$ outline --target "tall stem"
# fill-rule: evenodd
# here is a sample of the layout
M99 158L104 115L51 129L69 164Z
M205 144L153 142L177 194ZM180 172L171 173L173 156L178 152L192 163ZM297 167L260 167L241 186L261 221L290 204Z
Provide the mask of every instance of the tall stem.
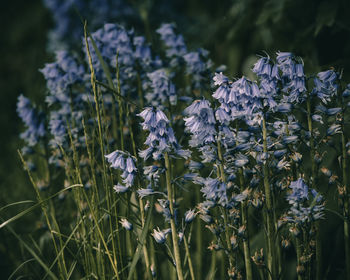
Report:
M269 181L269 172L267 162L265 162L263 168L263 179L266 202L265 204L266 210L267 238L267 243L268 249L267 256L268 268L271 273L268 278L273 280L278 278L277 273L276 265L275 242L275 231L273 201L272 194ZM267 146L267 134L266 121L266 117L264 114L263 119L263 151L266 155L268 151Z
M227 209L226 209L222 207L223 216L224 218L225 234L226 244L229 257L230 270L235 264L235 259L232 253L231 247L230 237L230 233L228 225L228 220ZM224 170L224 166L223 162L224 162L221 144L220 139L217 139L217 141L218 157L220 162L219 164L219 168L221 179L222 182L226 182L226 176Z
M311 162L312 188L316 190L317 168L315 160L315 147L313 129L312 122L311 101L311 97L309 93L307 93L307 114L308 128L310 135L310 156ZM316 225L316 279L321 279L322 271L322 247L320 231L321 231L319 222L316 222L315 227Z
M168 194L169 206L171 217L170 221L172 234L173 247L176 266L176 270L177 274L179 280L183 280L184 278L181 263L180 251L178 243L178 237L176 228L175 223L174 209L173 200L173 193L171 181L170 162L169 158L168 153L165 153L164 156L166 172L166 180L167 190Z
M245 226L246 232L246 236L243 241L244 260L245 262L246 278L248 280L252 280L253 278L251 261L250 254L249 234L248 227L248 212L247 203L248 202L244 201L241 204L241 211L242 225ZM238 172L240 188L241 192L244 191L244 178L243 169L239 167L239 172ZM238 122L236 122L236 133L238 133ZM238 145L238 142L235 143Z
M345 137L344 116L344 108L342 108L342 138L342 168L343 186L345 190L344 201L344 211L343 209L344 217L344 232L345 252L345 256L346 270L347 280L350 280L350 234L349 221L350 223L349 216L350 211L349 204L349 189L347 171L347 158L346 141ZM343 101L342 104L344 104Z
M183 237L186 253L188 260L188 264L190 272L191 278L193 280L195 280L195 277L193 267L192 261L189 249L188 242L186 236Z

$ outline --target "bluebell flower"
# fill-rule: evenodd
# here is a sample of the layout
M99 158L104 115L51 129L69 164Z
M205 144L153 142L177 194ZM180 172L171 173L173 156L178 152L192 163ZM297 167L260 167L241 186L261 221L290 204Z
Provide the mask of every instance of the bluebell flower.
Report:
M122 184L116 184L118 185L114 185L113 189L114 189L116 193L122 193L127 192L130 188L126 186L120 185Z
M155 31L160 35L161 39L167 48L166 53L166 55L170 58L175 56L176 57L181 57L186 54L187 50L184 40L182 35L176 35L174 30L175 28L176 27L172 24L168 23L164 23Z
M298 103L302 102L305 98L306 87L305 84L305 77L304 73L303 64L299 62L301 59L295 56L291 53L285 52L277 52L277 64L282 73L281 79L283 87L282 91L283 90L285 94L284 99L285 102Z
M290 210L288 212L287 221L304 224L305 223L309 223L323 218L324 213L324 209L323 198L317 191L313 189L309 190L307 186L301 178L296 181L292 182L289 187L292 189L292 193L287 196L287 200L291 206ZM310 190L311 196L309 193Z
M289 187L292 191L292 193L287 196L287 199L290 204L295 204L293 203L298 202L308 199L308 191L309 191L308 187L305 183L303 179L300 178L296 181L291 182L291 183Z
M318 73L316 78L314 78L314 88L312 92L314 94L324 103L326 103L330 102L332 96L336 94L338 87L337 83L338 79L338 75L335 71L331 70L330 70Z
M168 229L161 231L158 226L158 230L154 229L152 235L157 243L162 244L164 244L166 240L167 236L171 231L172 230Z
M151 48L150 47L146 42L146 41L145 37L141 36L137 36L133 38L133 44L135 49L134 54L135 58L141 61L142 64L144 64L144 67L150 66L150 65L152 62Z
M133 228L133 226L127 219L123 218L120 220L120 223L123 227L124 228L129 231L131 231Z
M151 82L150 86L150 90L146 93L145 97L148 103L152 106L158 107L167 103L168 101L172 105L176 105L177 101L175 86L171 81L170 76L165 69L159 69L148 74L147 75Z
M145 142L147 148L139 153L140 157L144 158L146 161L152 154L153 160L158 160L163 157L164 152L174 152L174 154L184 158L188 158L190 154L188 151L182 150L176 139L173 131L169 124L169 120L166 116L161 110L148 107L143 110L138 116L142 117L145 120L142 124L143 129L150 132Z
M69 89L75 84L83 82L83 78L85 74L85 70L83 66L77 62L75 58L70 55L67 51L56 51L56 61L52 63L48 63L39 71L44 75L46 82L47 87L49 90L50 94L47 101L50 105L54 103L66 103L70 101Z
M191 147L196 147L215 142L215 138L216 132L215 126L216 122L213 111L210 104L206 99L194 101L190 106L185 109L184 113L190 117L184 118L186 128L184 130L191 132L191 139L189 143Z
M189 209L191 210L186 211L185 216L185 222L187 223L191 223L195 217L196 215L195 210L193 209Z
M156 192L151 188L146 188L148 189L141 189L137 190L138 195L142 198L146 197L147 196L152 195Z
M186 73L190 75L191 75L191 79L193 86L194 89L199 89L204 87L202 83L205 83L209 76L207 72L210 68L212 66L212 62L207 57L209 53L209 52L203 49L199 49L198 51L189 52L182 57L184 58L186 65Z
M44 137L46 132L45 129L45 116L42 112L38 112L32 105L29 99L21 95L18 97L17 108L17 112L19 116L22 120L27 128L25 132L21 133L20 137L31 147L36 145L42 137Z
M115 151L105 156L107 160L111 165L112 168L120 170L122 172L121 176L126 187L130 187L133 185L135 177L136 177L137 169L135 165L135 158L130 155L129 153L118 150ZM120 189L120 192L123 192L123 189Z
M54 147L58 145L63 146L67 139L66 140L67 136L66 124L63 120L59 119L51 118L49 122L49 128L50 132L54 139L50 140L50 145Z
M337 124L332 124L327 130L327 135L329 136L339 133L341 133L341 125Z

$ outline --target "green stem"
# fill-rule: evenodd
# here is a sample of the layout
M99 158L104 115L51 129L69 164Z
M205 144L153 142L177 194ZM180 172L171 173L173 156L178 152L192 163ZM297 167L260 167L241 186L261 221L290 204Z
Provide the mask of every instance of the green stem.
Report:
M185 249L188 260L188 264L190 272L191 278L193 280L195 280L195 277L193 267L192 261L189 249L188 242L186 237L185 235L183 239L184 241Z
M296 245L297 261L297 266L301 266L300 259L302 255L302 247L301 243L299 239L299 237L295 237ZM298 276L298 280L303 280L303 279L302 275L298 273L297 278Z
M247 202L245 201L241 203L241 209L242 225L245 226L246 232L246 236L243 241L244 260L245 262L246 278L248 280L252 280L253 278L251 261L250 252L249 236L248 225L248 213ZM244 191L244 178L243 169L239 167L239 172L238 172L240 188L241 192ZM236 122L236 133L238 133L238 122ZM238 145L238 141L236 144Z
M169 206L171 217L170 221L172 234L173 247L176 266L177 275L179 280L183 280L184 278L181 263L180 249L178 243L178 237L176 228L175 223L174 215L173 194L171 181L170 162L169 157L167 151L164 155L165 164L166 172L166 180L167 190L168 194Z
M227 209L226 209L222 207L222 211L224 219L225 233L225 239L228 253L229 257L229 261L230 269L235 265L235 259L232 253L231 246L230 237L230 233L228 225L228 220ZM226 182L226 176L224 170L222 149L220 139L217 139L217 143L218 157L220 162L219 164L219 168L221 180L222 182Z
M267 248L268 246L267 258L268 268L271 273L269 276L269 279L273 280L278 278L276 266L275 241L275 229L273 209L273 201L272 194L269 181L269 174L268 165L265 161L263 168L263 179L266 202L265 204L266 210L267 237ZM266 121L266 117L264 114L263 119L263 151L266 155L268 153L267 144L267 134Z
M311 164L312 188L316 190L317 170L317 166L315 160L315 149L314 136L312 122L311 101L311 97L309 93L307 93L307 116L308 128L310 135L310 154ZM315 224L316 228L316 279L321 279L322 275L322 247L321 238L320 231L321 233L320 223L318 222Z
M345 137L344 116L344 109L343 107L342 116L342 169L343 185L345 189L344 202L344 211L343 209L344 217L344 232L345 252L345 256L346 270L347 280L350 280L350 240L349 217L350 210L349 205L349 189L347 171L347 160L346 141Z
M196 219L196 227L195 232L196 230L196 241L195 239L196 245L196 273L197 279L202 279L202 264L203 246L203 242L201 226L201 219ZM200 201L200 192L199 188L196 188L196 202L199 203Z
M101 118L101 112L99 99L100 93L98 88L95 82L95 72L93 67L91 55L88 42L87 35L86 24L84 27L84 31L86 47L88 56L91 75L91 82L94 98L98 123L98 131L99 141L101 152L103 171L103 184L105 188L106 195L107 207L109 211L111 210L110 203L110 191L107 185L107 174L106 165L104 161L105 160L105 156L103 136L103 130ZM108 256L110 259L112 267L118 280L119 280L119 276L118 269L117 260L115 252L115 243L112 235L113 259L109 253ZM109 219L110 232L113 236L113 229L111 219ZM104 241L103 236L101 231L99 233L101 238L103 243ZM108 249L107 245L104 243L106 251ZM93 210L90 206L91 213L93 213Z
M123 117L123 105L120 95L121 97L121 89L120 76L120 72L118 60L118 53L117 51L116 60L116 69L117 87L117 91L118 95L115 94L115 97L118 101L119 117L119 121L120 139L120 147L123 152L124 150L124 134L123 130L124 126Z

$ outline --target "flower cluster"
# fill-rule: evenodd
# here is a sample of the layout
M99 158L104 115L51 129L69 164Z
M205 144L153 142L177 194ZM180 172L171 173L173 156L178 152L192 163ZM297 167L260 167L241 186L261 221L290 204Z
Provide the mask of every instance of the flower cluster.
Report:
M175 90L175 85L171 81L169 75L165 69L159 69L147 74L148 77L151 82L150 86L150 90L145 96L145 97L149 105L156 107L169 102L172 105L176 105L177 101L176 91Z
M290 185L291 193L287 195L287 200L291 206L290 210L288 211L288 215L287 220L294 223L300 224L309 223L323 218L324 214L324 210L323 197L317 191L313 189L309 190L303 179L299 178L297 181L293 181Z
M128 153L118 150L115 151L105 156L107 160L111 165L110 166L115 169L122 171L121 177L123 178L123 182L125 186L120 185L116 185L114 189L118 192L124 192L128 190L133 185L135 177L136 177L137 169L135 165L135 158L133 157Z
M176 155L186 158L190 155L189 151L182 150L176 139L172 128L170 127L168 118L166 116L161 110L148 107L139 114L138 115L144 119L142 126L144 130L149 131L149 134L144 144L149 147L144 150L140 151L139 155L146 161L152 154L153 160L158 160L163 157L163 153L174 151Z
M187 50L186 46L184 42L184 39L182 35L176 35L174 30L175 28L174 24L166 23L164 23L156 31L161 37L161 39L167 48L166 53L166 54L169 58L176 57L180 57L186 54Z
M38 112L32 105L29 99L21 95L18 97L17 108L17 112L19 116L22 120L27 128L27 130L20 135L21 139L25 140L26 144L31 147L35 146L44 135L45 137L45 116L42 112Z
M215 142L216 129L215 128L216 121L215 119L213 110L210 105L209 101L203 99L194 101L190 106L186 108L184 112L188 117L184 118L185 124L185 129L191 133L191 139L189 143L190 147L197 147Z

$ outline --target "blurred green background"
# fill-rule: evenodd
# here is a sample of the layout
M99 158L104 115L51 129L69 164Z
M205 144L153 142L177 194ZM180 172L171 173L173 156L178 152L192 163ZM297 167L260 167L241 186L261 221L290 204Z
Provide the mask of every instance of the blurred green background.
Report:
M266 1L256 0L217 1L205 0L153 0L150 5L149 16L151 29L155 30L162 22L175 22L179 32L183 34L188 45L192 48L202 47L209 50L215 65L227 64L227 74L236 77L248 73L256 58L256 54L261 54L265 51L272 56L277 51L290 51L303 57L307 72L325 70L331 67L344 70L344 79L350 82L350 4L348 0L270 0ZM2 2L0 14L0 107L0 208L12 202L34 198L34 193L20 162L16 150L22 147L18 136L22 129L22 124L16 113L16 103L18 95L22 93L39 104L44 104L45 86L43 76L37 71L54 57L47 49L47 34L54 24L50 13L40 0L13 0ZM28 257L8 230L0 229L0 279L6 279L11 272ZM38 225L33 225L29 215L13 225L18 233L29 233ZM330 273L337 270L337 261L344 262L338 252L339 246L329 242L329 252L335 256ZM14 215L20 211L21 207L14 207L0 213L0 218L5 219ZM326 233L339 234L339 227L333 232L330 228ZM138 2L132 1L133 6Z

